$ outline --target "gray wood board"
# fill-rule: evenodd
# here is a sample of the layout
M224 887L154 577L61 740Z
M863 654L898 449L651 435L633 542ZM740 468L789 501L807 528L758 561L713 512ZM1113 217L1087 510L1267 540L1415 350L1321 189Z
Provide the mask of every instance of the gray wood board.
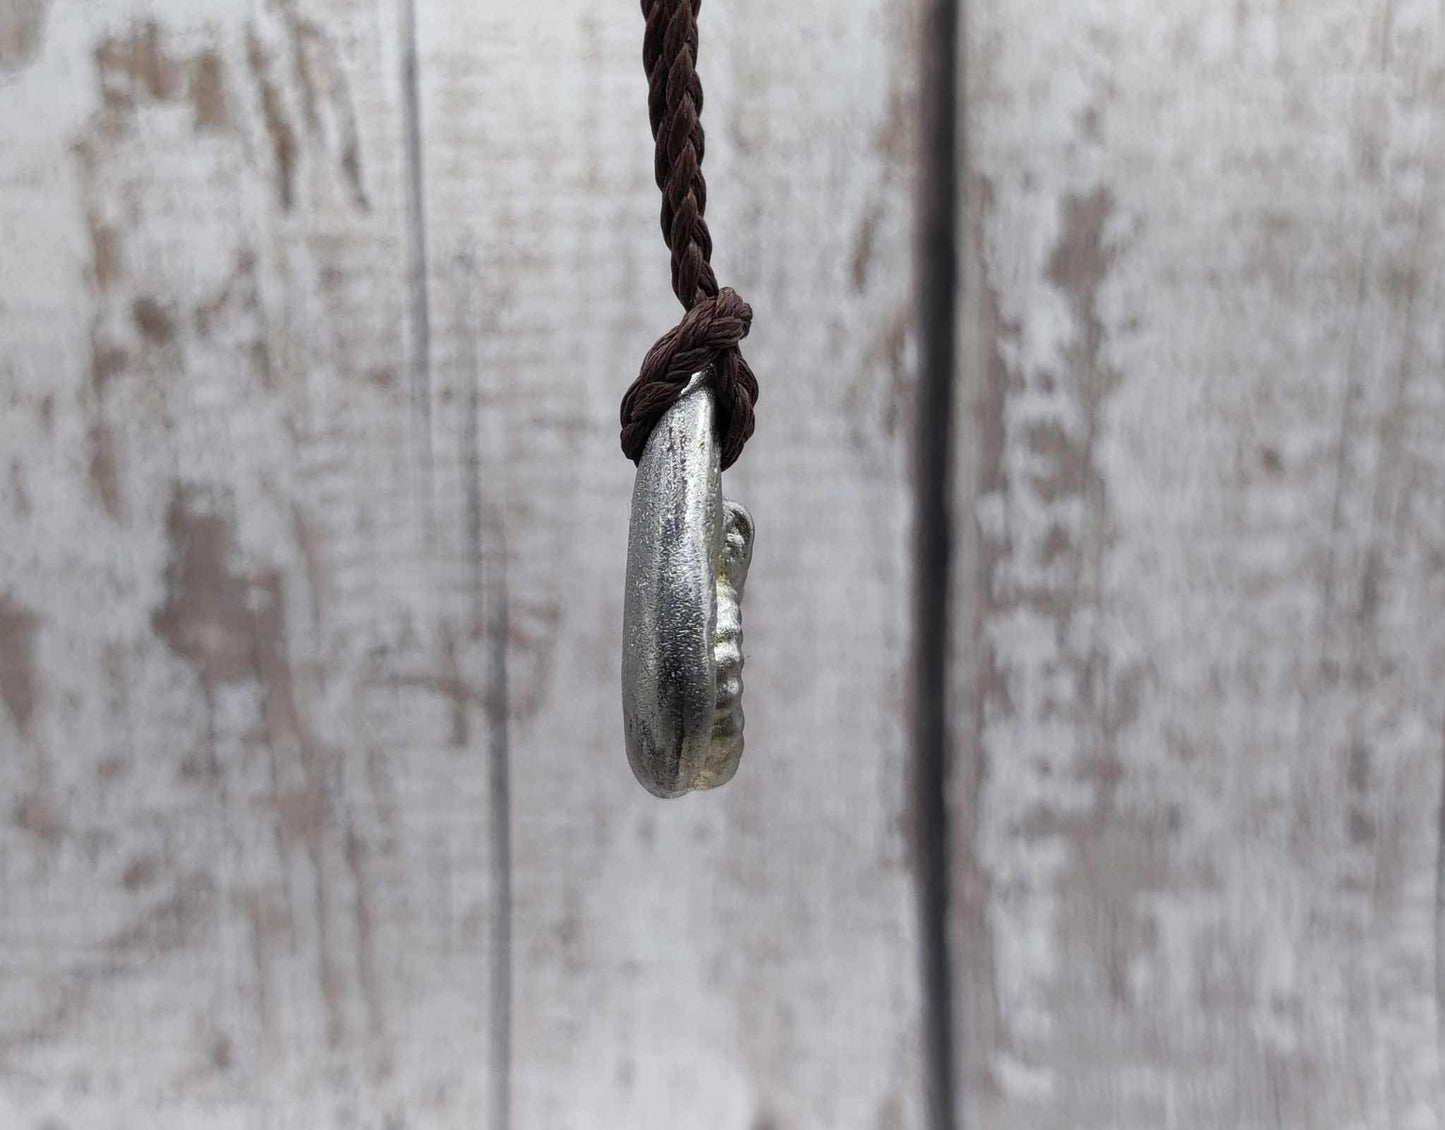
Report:
M905 776L915 4L733 1L704 6L702 65L718 272L758 309L747 351L763 382L758 435L726 487L755 511L760 539L746 604L749 753L723 793L660 805L633 784L620 748L618 638L630 468L616 448L616 403L647 347L676 315L658 232L637 11L572 1L0 1L0 1125L37 1130L179 1127L917 1128L919 1008ZM1445 715L1445 404L1440 187L1441 13L1435 4L1052 6L969 4L956 617L955 923L961 1086L970 1127L1436 1127L1441 1105L1438 872Z
M30 6L39 28L8 56L0 113L5 155L0 189L4 492L0 563L0 796L0 1124L20 1128L478 1125L486 1110L492 1009L490 932L495 882L483 698L458 692L488 679L470 560L429 535L422 499L438 498L437 526L466 526L457 470L416 458L406 389L412 340L399 20L384 6L176 3Z
M590 4L125 3L8 3L3 25L3 222L4 523L0 546L0 771L8 807L0 839L0 1121L21 1126L503 1126L899 1126L915 1124L915 968L903 821L901 696L907 495L901 454L908 296L910 29L883 0L841 14L744 4L708 15L704 33L718 268L760 311L749 351L766 384L761 436L728 488L756 505L763 531L749 598L751 748L739 783L719 795L660 806L633 784L620 748L618 637L630 467L615 448L615 405L648 345L675 317L657 225L637 14L601 14Z
M960 492L957 918L964 1084L970 1125L1004 1127L1438 1127L1441 1114L1437 855L1445 717L1445 402L1441 328L1441 10L1418 4L1075 6L977 3L968 12L970 249L964 336L969 352Z
M618 646L631 467L617 450L617 403L649 345L678 317L659 230L637 19L614 18L579 0L544 5L433 5L418 12L429 270L436 392L477 387L495 470L484 487L502 521L510 631L507 676L512 774L514 1111L517 1126L870 1127L915 1124L916 993L905 832L901 711L907 501L899 407L909 303L909 28L884 0L837 12L750 2L708 7L702 20L710 203L720 276L752 302L758 315L747 349L764 385L759 435L724 487L758 512L759 539L746 602L748 751L736 781L719 794L661 805L638 789L620 752Z

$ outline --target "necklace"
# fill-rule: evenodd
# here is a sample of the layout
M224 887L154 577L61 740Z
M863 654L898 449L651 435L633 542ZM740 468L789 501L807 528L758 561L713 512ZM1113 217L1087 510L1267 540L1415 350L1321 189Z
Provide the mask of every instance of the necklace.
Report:
M638 465L631 505L624 613L622 669L624 732L629 763L640 784L657 796L671 797L723 785L735 774L743 749L741 598L752 554L754 526L747 509L721 496L721 473L735 462L753 431L758 385L738 346L751 327L752 310L733 290L719 287L710 262L712 242L705 215L703 94L696 68L700 0L641 0L646 26L643 55L649 83L649 114L656 152L655 177L662 196L661 228L672 259L672 288L685 311L680 322L653 346L621 404L621 448Z

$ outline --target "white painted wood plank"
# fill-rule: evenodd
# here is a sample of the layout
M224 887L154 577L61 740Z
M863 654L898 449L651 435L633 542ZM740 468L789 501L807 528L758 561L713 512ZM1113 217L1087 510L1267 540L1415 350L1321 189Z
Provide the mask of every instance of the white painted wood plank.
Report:
M774 6L753 0L704 6L702 40L710 198L720 275L757 308L748 352L764 383L758 436L725 486L756 513L760 539L746 601L748 750L737 779L721 793L663 805L634 784L622 753L618 670L623 565L632 470L616 448L616 406L648 346L674 320L647 126L639 12L572 1L508 3L430 3L418 7L436 421L479 386L485 509L505 522L514 854L514 1125L552 1127L900 1127L917 1125L914 954L905 850L901 668L905 653L905 466L898 427L906 391L912 56L907 7L879 2Z
M475 1127L487 1112L491 1012L489 916L495 886L486 759L480 624L469 566L428 538L421 499L437 497L437 526L464 525L463 493L413 451L406 395L410 339L400 22L390 8L333 1L93 4L61 1L0 6L1 83L0 437L5 454L0 529L0 1125L20 1127Z
M1442 377L1441 16L1436 4L1073 6L979 3L970 6L969 74L973 254L965 331L972 353L959 521L969 540L960 568L959 954L968 1124L998 1127L1436 1127L1441 1108L1437 857L1445 677L1445 381Z
M728 484L761 523L748 611L750 750L724 793L661 806L633 785L619 747L617 637L630 469L615 450L615 400L671 316L638 62L641 16L572 3L418 4L420 199L410 197L405 10L314 0L294 5L0 3L0 404L0 1123L11 1126L479 1126L500 1110L497 980L509 945L514 1126L893 1127L919 1124L902 738L911 52L908 11L877 2L709 5L702 40L718 268L759 310L749 353L764 380L759 436ZM970 369L960 498L959 943L963 1076L971 1125L1028 1126L1433 1126L1440 1101L1438 876L1445 560L1438 116L1441 30L1435 6L1268 8L971 7ZM502 931L494 773L502 753L511 761L516 919ZM424 304L408 285L416 232L426 259Z

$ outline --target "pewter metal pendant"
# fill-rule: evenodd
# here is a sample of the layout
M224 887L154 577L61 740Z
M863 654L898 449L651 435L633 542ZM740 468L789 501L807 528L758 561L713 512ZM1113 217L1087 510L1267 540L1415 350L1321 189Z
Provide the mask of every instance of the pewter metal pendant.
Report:
M660 798L724 785L735 774L743 749L741 598L752 553L754 526L746 509L722 497L719 449L714 431L714 398L705 373L695 374L682 395L654 427L638 467L632 499L624 613L622 679L625 740L629 762L640 784Z

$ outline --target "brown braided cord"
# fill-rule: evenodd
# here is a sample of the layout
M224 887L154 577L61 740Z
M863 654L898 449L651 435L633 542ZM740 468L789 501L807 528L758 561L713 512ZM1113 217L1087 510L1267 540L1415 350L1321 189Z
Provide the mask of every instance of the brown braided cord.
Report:
M751 327L752 310L732 289L720 289L710 263L713 242L705 220L706 186L701 167L706 142L700 119L704 95L696 69L700 0L640 0L646 23L643 55L649 83L649 116L655 144L655 178L663 196L660 225L672 258L672 288L686 311L682 321L653 346L621 404L622 451L635 462L641 459L650 432L696 372L711 369L723 469L734 463L754 430L753 408L758 396L758 384L738 346Z

